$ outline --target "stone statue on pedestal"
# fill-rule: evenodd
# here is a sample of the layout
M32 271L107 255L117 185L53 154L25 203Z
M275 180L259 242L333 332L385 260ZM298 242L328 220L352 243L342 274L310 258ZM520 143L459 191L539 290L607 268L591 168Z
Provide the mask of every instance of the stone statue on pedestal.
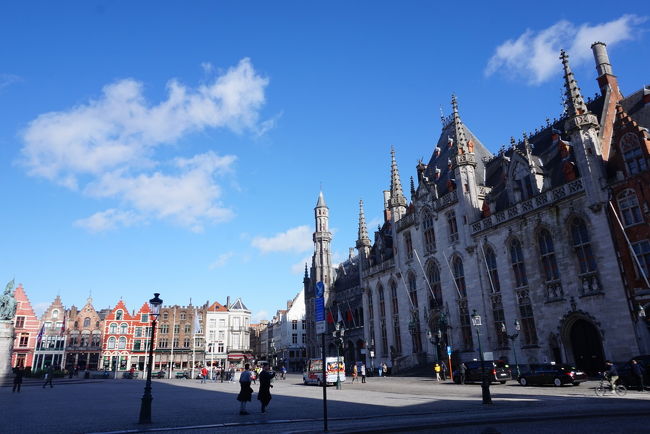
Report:
M6 320L13 321L14 316L16 311L16 302L14 297L12 293L14 286L14 279L13 281L8 282L6 286L3 294L0 298L0 320Z
M14 279L6 285L4 293L0 297L0 382L1 382L12 375L11 362L14 334L14 329L13 322L17 304L12 293L14 286Z

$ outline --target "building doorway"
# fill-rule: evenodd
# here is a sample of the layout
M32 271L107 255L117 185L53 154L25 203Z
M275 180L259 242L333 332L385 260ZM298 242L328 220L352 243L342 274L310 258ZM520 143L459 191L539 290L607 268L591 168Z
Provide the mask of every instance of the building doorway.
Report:
M572 324L569 335L576 367L592 375L602 370L604 365L604 357L601 337L599 332L593 324L583 319L578 319Z

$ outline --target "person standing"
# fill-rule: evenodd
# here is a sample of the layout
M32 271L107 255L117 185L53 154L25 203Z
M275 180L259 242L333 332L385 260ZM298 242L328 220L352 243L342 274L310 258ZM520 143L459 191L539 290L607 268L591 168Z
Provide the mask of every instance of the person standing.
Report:
M436 381L441 381L441 377L440 375L441 371L441 367L439 363L436 363L434 367L434 369L436 376Z
M208 374L208 370L207 369L204 365L201 370L201 383L206 383L207 378Z
M387 377L388 373L388 368L386 363L384 362L381 367L381 368L383 372L383 376L386 377Z
M286 380L286 376L287 370L286 366L283 365L281 369L281 378L282 380Z
M380 363L377 370L378 376L381 377L383 373L383 365L384 364Z
M53 384L52 382L53 378L54 370L53 366L50 364L45 374L45 380L46 380L42 387L44 388L49 384L51 389L52 387L53 389Z
M445 381L446 381L447 377L447 366L445 362L443 361L441 362L442 374L442 380Z
M365 364L361 364L361 381L362 383L366 383L366 368Z
M272 397L270 390L273 386L270 381L276 376L274 372L270 371L270 367L268 363L263 365L262 371L260 372L259 377L260 385L257 399L261 402L261 412L265 413L266 409L271 401Z
M460 368L460 384L465 384L466 376L466 372L467 368L465 364L463 363L461 363Z
M632 367L632 373L635 377L638 388L639 391L643 392L644 390L644 376L645 370L642 365L638 363L634 358L631 362L632 364L631 369Z
M251 387L251 373L249 364L245 364L244 370L240 375L239 381L240 385L240 392L237 397L237 400L240 401L240 415L246 415L250 414L246 411L246 404L252 400L252 396L253 390Z
M352 383L354 383L357 378L358 372L356 362L353 366L352 371Z
M229 370L229 382L230 382L234 383L235 379L235 369L233 365L232 364Z
M17 366L14 371L15 373L13 381L13 388L12 392L16 392L20 393L21 389L21 387L24 375L24 370L23 366Z
M224 382L225 368L222 364L220 367L219 365L219 372L220 382L222 383Z

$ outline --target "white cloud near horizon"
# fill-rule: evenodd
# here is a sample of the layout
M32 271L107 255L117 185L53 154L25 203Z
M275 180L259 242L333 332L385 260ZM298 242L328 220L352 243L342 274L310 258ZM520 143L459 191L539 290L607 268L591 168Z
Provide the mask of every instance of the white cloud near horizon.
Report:
M266 320L270 319L269 317L269 313L265 310L261 310L253 314L251 319L252 323L258 323L262 320Z
M101 95L97 98L63 111L45 113L30 122L23 133L22 164L31 176L41 177L90 197L114 199L128 209L109 209L77 221L78 225L96 231L130 225L136 220L167 219L196 231L201 231L205 223L218 223L232 218L234 212L219 201L224 191L215 178L232 172L236 156L220 155L213 151L192 156L160 160L156 158L156 150L166 145L176 144L187 135L210 128L222 128L241 133L247 130L257 134L272 127L273 121L259 121L259 113L265 101L265 90L269 80L256 72L249 59L245 58L222 74L193 89L174 79L168 81L166 98L157 104L149 103L144 95L144 84L133 79L123 79L104 87ZM212 69L203 64L206 74Z
M270 237L254 237L251 244L265 254L272 252L294 252L301 253L313 248L312 231L308 225L302 225L277 234Z
M561 71L561 63L559 59L560 49L564 49L569 53L572 66L577 66L586 62L593 58L591 44L598 41L604 42L610 47L614 46L621 42L634 39L639 30L639 26L648 18L635 15L627 14L615 20L594 25L587 23L578 25L566 20L561 20L547 28L539 31L528 29L517 38L508 40L497 47L494 54L489 60L484 75L489 76L499 73L513 79L523 79L530 85L539 85Z
M230 251L225 253L221 254L216 258L214 262L210 264L209 269L213 270L214 269L220 268L226 265L227 262L234 256L234 252Z

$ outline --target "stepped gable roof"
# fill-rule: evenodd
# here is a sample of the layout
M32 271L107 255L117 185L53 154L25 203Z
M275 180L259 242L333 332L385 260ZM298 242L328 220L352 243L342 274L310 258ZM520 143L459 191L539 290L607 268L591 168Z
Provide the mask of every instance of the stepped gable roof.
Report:
M137 312L138 314L143 313L151 313L151 309L148 302L145 302L140 308Z
M21 283L19 283L15 289L13 295L16 301L20 302L19 307L15 310L17 315L20 309L20 315L30 316L37 317L34 311L30 301Z
M444 127L436 145L440 151L438 155L435 149L429 161L428 166L423 175L431 182L436 184L439 196L442 196L448 192L447 181L454 178L453 172L448 165L455 153L455 143L451 148L449 145L449 139L454 140L455 134L455 126L453 121L449 121ZM471 140L474 145L474 151L477 165L476 168L476 180L479 185L484 184L483 171L485 160L493 158L492 154L471 131L464 123L461 126L468 144ZM436 181L436 169L440 169L440 174Z
M231 305L230 310L245 310L247 311L248 309L243 303L239 297L235 302Z
M228 308L215 301L212 305L209 306L207 310L211 312L228 312Z
M110 311L106 317L115 320L117 310L121 310L123 311L123 315L122 319L125 320L129 320L133 319L131 314L129 312L123 300L120 299L114 308Z

